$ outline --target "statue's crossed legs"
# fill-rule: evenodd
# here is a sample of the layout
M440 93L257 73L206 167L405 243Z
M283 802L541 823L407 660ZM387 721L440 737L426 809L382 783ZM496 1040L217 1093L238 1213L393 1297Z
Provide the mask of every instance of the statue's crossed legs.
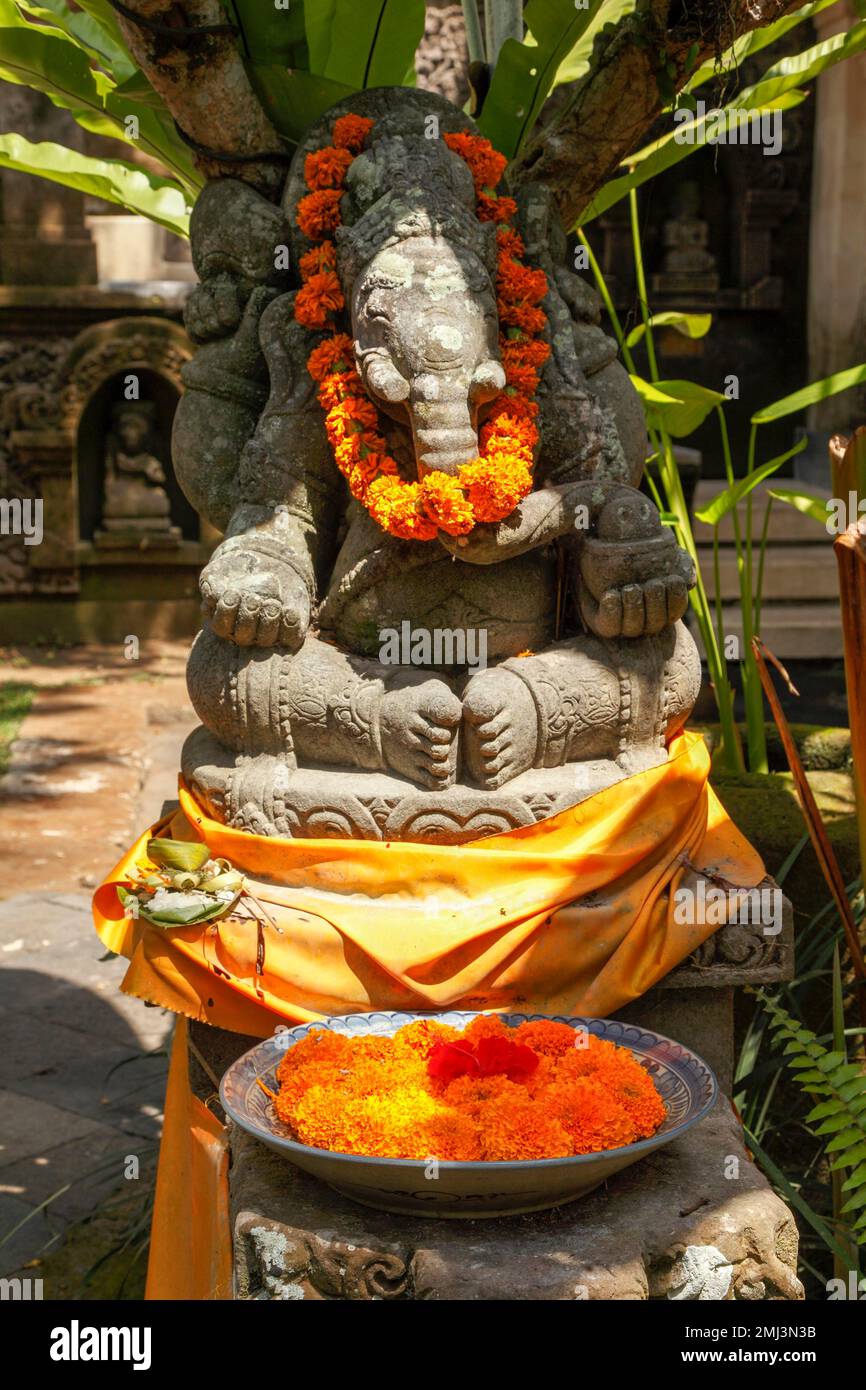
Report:
M291 766L317 764L394 773L426 788L446 788L460 779L492 791L532 768L551 768L588 760L609 759L631 773L663 762L666 738L684 724L700 689L700 664L694 642L680 621L652 637L607 641L584 635L462 677L355 656L310 635L298 652L237 646L205 628L195 642L188 667L189 694L203 724L227 748L242 756L278 756Z

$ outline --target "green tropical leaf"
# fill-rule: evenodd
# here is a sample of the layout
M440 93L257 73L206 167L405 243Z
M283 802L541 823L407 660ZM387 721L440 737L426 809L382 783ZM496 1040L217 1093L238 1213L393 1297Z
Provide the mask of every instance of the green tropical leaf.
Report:
M747 106L774 100L778 96L794 88L800 88L840 61L863 51L866 46L866 22L861 21L800 53L783 58L771 66L754 86L745 90L737 100L738 104Z
M862 1184L866 1184L866 1162L859 1164L851 1174L847 1180L842 1184L843 1191L854 1189Z
M290 72L278 64L248 63L247 70L253 87L274 126L282 136L295 144L299 143L311 124L335 104L352 95L356 89L308 72L297 70Z
M758 82L740 92L720 110L727 112L747 111L754 114L787 109L800 104L806 95L802 88L833 65L866 49L866 22L862 22L798 54L781 60L769 68ZM680 126L625 160L629 172L608 182L577 221L583 225L616 203L630 191L681 160L707 143L707 127L713 133L718 113L710 110L699 116L679 121L684 112L676 113Z
M531 129L556 79L559 67L584 33L600 8L601 0L587 0L586 9L577 9L573 0L528 0L524 10L524 20L533 40L529 43L507 39L499 54L479 122L482 131L503 154L512 159Z
M781 487L777 485L768 490L768 495L793 507L802 513L809 516L821 525L826 528L828 517L828 513L826 499L822 499L795 487Z
M709 111L702 116L683 122L678 130L674 129L631 155L625 163L628 167L628 172L607 181L578 218L575 225L584 226L624 198L632 191L707 145L706 131L713 114ZM763 102L750 108L754 113L782 111L796 107L806 99L807 92L792 90L772 101ZM730 102L723 110L739 109L737 102Z
M0 135L0 166L36 175L106 200L149 218L179 235L188 236L189 214L185 192L178 183L152 174L141 168L121 161L95 158L51 142L32 144L18 134Z
M754 30L738 38L732 46L723 52L720 58L704 64L697 70L689 81L687 90L691 91L709 81L715 80L733 69L738 69L745 60L761 50L774 44L794 28L835 4L839 0L813 0L813 2L783 17L774 23Z
M691 314L679 311L666 311L650 315L648 324L651 328L670 327L689 339L700 339L706 335L712 324L712 314ZM626 345L631 348L637 345L645 335L648 326L644 323L640 323L631 331L626 339Z
M727 400L723 395L692 382L680 380L664 380L652 383L632 374L631 380L642 400L651 426L663 426L671 437L681 438L690 434L699 427L715 407Z
M110 0L76 0L79 9L97 21L119 47L126 49L125 41L117 23L116 14Z
M637 0L603 0L586 29L557 70L553 86L577 80L589 70L592 50L596 37L606 26L614 26L636 9ZM831 0L824 0L829 4Z
M58 27L91 57L107 65L112 76L118 81L122 81L136 72L136 66L121 39L115 24L109 27L93 14L71 9L66 0L16 0L18 7L26 16Z
M410 86L415 82L414 57L425 26L425 0L304 0L304 17L309 56L309 71L353 90L387 85Z
M866 1078L860 1063L848 1062L846 1050L841 976L837 952L834 965L833 1008L833 1028L834 1048L830 1051L817 1042L802 1040L802 1030L795 1019L762 990L756 993L769 1016L777 1038L795 1046L797 1054L788 1060L800 1087L809 1094L828 1094L830 1098L813 1109L807 1118L811 1122L820 1115L827 1116L817 1130L817 1135L834 1134L824 1148L833 1175L854 1167L855 1173L843 1183L834 1176L834 1215L839 1235L846 1234L860 1244L866 1243L866 1221L862 1216L854 1223L842 1221L842 1216L860 1209L866 1201L866 1116L853 1113L843 1097L843 1089ZM854 1195L840 1211L840 1193L855 1190ZM824 1234L827 1245L840 1253Z
M751 418L751 424L762 424L771 422L799 412L821 401L866 381L866 364L861 364L844 371L836 373L810 385L756 412Z
M759 466L746 476L738 480L733 487L729 487L715 496L703 507L695 512L696 519L706 524L715 525L730 512L766 478L776 471L790 458L805 449L807 441L803 439L791 449ZM800 1047L800 1043L796 1041L790 1051Z
M743 1127L749 1149L754 1153L761 1167L789 1204L794 1207L816 1232L824 1243L842 1262L846 1268L856 1268L856 1263L851 1252L836 1239L832 1229L823 1218L807 1201L763 1149L754 1134L748 1127Z
M95 65L86 51L60 28L29 23L21 14L12 0L0 0L0 79L41 91L57 106L70 112L79 125L91 131L132 144L162 161L193 191L202 186L203 181L194 168L190 154L175 133L166 115L120 94L112 77ZM128 120L134 117L135 135Z

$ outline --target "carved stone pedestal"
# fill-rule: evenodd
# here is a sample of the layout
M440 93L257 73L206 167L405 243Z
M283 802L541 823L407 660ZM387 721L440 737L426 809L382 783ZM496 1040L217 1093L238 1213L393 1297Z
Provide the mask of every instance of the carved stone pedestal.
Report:
M746 1155L737 1121L723 1097L712 1114L686 1136L615 1177L607 1186L563 1208L528 1216L475 1221L422 1220L392 1216L354 1204L293 1167L240 1131L232 1134L232 1210L237 1299L353 1300L358 1299L520 1300L799 1299L804 1295L796 1274L797 1232L791 1215Z
M748 1157L729 1099L734 1055L733 998L736 985L775 983L792 975L793 919L786 899L782 929L775 937L749 926L725 926L656 988L615 1015L665 1034L696 1050L715 1070L723 1092L713 1114L683 1137L623 1172L588 1197L559 1209L521 1217L474 1221L420 1220L381 1213L350 1202L231 1126L231 1215L234 1239L235 1292L238 1299L397 1299L490 1300L799 1299L804 1295L796 1274L797 1230L792 1216ZM192 1024L191 1081L202 1098L214 1098L213 1079L256 1040L199 1024Z

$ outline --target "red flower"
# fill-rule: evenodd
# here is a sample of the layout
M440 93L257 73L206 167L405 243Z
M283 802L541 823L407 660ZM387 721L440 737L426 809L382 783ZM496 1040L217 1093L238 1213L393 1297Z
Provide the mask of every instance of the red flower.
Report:
M464 1074L477 1074L478 1066L473 1045L467 1042L454 1043L448 1042L437 1042L430 1051L427 1064L428 1074L432 1077L447 1083Z
M486 1077L503 1073L510 1081L518 1082L529 1076L539 1066L539 1057L528 1047L500 1037L483 1037L475 1044L464 1042L438 1042L431 1050L428 1061L428 1074L447 1083L462 1075L470 1075Z

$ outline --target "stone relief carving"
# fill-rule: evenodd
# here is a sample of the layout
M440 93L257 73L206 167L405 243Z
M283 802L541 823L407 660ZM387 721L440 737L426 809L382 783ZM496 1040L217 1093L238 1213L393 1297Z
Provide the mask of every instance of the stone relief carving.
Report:
M166 482L165 470L155 451L160 446L154 430L155 402L138 400L117 402L112 411L112 428L106 440L104 495L101 525L108 532L180 534L171 523L169 496L162 485Z

